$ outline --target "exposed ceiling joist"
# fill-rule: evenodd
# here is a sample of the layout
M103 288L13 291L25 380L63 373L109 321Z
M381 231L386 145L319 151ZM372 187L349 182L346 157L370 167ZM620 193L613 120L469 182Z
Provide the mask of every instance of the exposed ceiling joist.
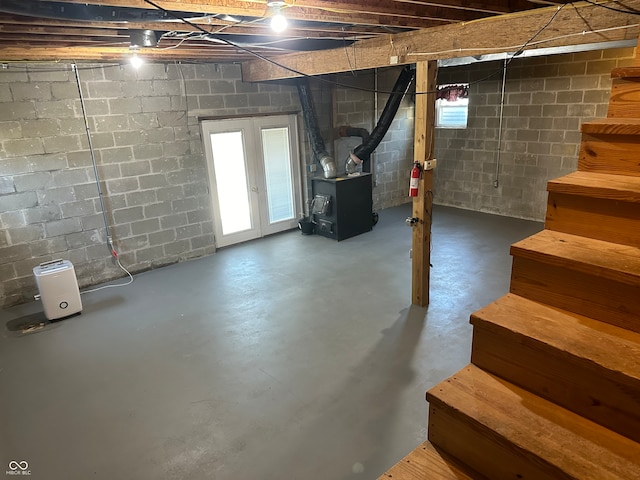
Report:
M277 61L281 66L262 60L254 60L243 63L243 77L245 81L263 81L301 76L295 71L308 75L317 75L349 71L355 69L367 69L414 62L511 51L516 51L535 36L535 41L528 44L525 49L634 39L638 38L638 17L630 13L621 13L589 4L583 4L567 5L557 12L558 7L553 7L488 18L472 22L438 27L356 42L348 51L337 49L301 54L296 53L279 56ZM640 0L626 0L623 7L640 11ZM552 24L540 31L555 14Z

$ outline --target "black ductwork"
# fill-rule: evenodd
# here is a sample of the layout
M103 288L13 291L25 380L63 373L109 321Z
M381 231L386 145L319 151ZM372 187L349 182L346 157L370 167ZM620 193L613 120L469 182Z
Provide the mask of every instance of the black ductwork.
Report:
M315 160L321 164L325 178L333 178L337 177L337 169L333 157L327 152L325 144L320 132L314 105L308 80L307 78L299 78L296 83L302 108L304 121L309 135L311 146Z
M363 163L363 171L370 172L370 155L377 147L387 132L395 116L403 98L414 77L414 70L409 66L405 66L401 72L393 88L392 93L387 101L379 120L376 126L371 133L367 140L363 139L363 143L354 149L346 163L346 172L351 173L355 172L357 164Z

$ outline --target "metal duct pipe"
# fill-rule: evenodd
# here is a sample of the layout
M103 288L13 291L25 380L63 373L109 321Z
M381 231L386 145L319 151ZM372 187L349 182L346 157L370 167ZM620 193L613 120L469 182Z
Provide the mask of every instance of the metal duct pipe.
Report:
M370 168L369 162L369 158L371 154L379 144L385 135L393 120L404 96L414 77L414 72L410 66L405 66L401 72L393 88L392 93L388 99L378 122L367 140L354 149L353 153L347 161L346 166L347 173L353 173L356 169L358 163L364 163L362 171L369 172Z
M323 169L323 174L325 178L333 178L337 177L337 168L333 157L327 152L324 141L320 133L317 118L309 84L307 78L299 78L296 83L297 88L302 108L304 121L308 132L314 157L321 165Z

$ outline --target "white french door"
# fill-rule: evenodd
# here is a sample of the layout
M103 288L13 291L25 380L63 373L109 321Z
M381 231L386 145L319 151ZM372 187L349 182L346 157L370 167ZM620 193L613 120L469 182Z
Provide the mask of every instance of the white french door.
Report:
M298 215L302 207L296 119L295 115L282 115L224 120L214 120L201 122L210 183L216 241L217 246L221 247L257 238L297 227Z

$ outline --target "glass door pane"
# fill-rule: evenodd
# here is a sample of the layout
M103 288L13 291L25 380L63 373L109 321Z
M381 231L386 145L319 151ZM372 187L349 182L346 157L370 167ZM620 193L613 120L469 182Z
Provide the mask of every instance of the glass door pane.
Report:
M221 226L223 235L227 235L248 230L252 228L250 205L250 191L247 181L247 174L245 162L245 155L242 131L211 133L210 138L216 183Z
M295 207L291 165L290 152L289 127L279 127L277 128L262 128L262 144L267 200L269 224L291 219L295 217Z

